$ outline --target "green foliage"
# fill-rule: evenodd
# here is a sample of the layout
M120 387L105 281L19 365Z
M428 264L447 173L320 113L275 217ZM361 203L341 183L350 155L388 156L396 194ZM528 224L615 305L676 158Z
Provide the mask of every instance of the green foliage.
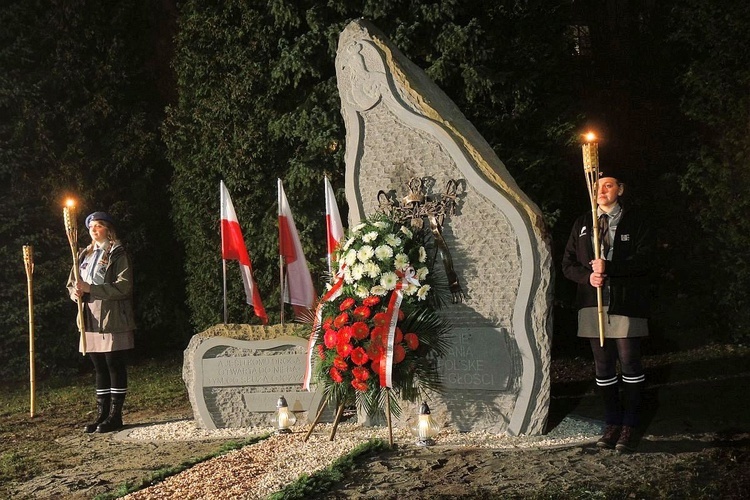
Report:
M388 444L381 440L374 439L366 442L356 447L349 453L338 459L327 468L309 475L302 475L294 482L288 485L284 489L269 496L273 500L285 500L313 498L331 492L335 484L343 480L350 471L354 469L357 460L365 456L374 454L389 449Z
M341 247L334 254L334 267L340 270L331 288L322 298L321 317L316 343L318 354L315 369L316 379L321 385L328 404L337 407L354 403L372 417L384 414L389 403L386 397L394 402L390 407L391 414L399 416L398 398L413 402L427 391L440 391L440 379L434 360L445 355L448 345L449 324L436 311L440 292L432 278L435 274L435 261L430 261L426 247L428 230L409 228L388 216L378 213L370 216L348 232ZM383 362L388 355L389 325L392 321L395 325L393 344L392 389L380 387L380 378L385 375ZM392 310L390 304L399 285L401 289L400 307ZM446 287L442 294L450 293Z
M161 105L146 67L149 63L154 13L144 1L130 0L111 5L85 0L44 2L40 1L5 2L0 11L0 22L4 27L0 36L0 160L0 235L4 244L0 252L0 278L4 285L0 295L0 374L18 376L29 362L25 354L27 344L26 281L20 256L22 244L34 245L34 309L38 366L42 371L78 364L75 311L64 287L70 268L71 256L62 224L62 203L69 194L78 198L80 245L88 241L82 218L93 210L107 210L115 217L135 267L139 331L137 342L143 347L180 342L185 322L181 319L179 258L169 228L166 189L171 170L163 158L158 131ZM178 258L154 259L154 250L175 254Z
M573 81L565 12L559 9L565 2L506 1L487 4L465 0L421 1L294 0L211 2L193 0L182 3L175 59L179 101L169 108L163 130L169 158L175 169L172 185L172 215L179 240L184 245L187 298L194 324L199 330L221 321L222 305L218 184L223 178L233 200L253 264L256 280L272 322L278 317L279 296L276 215L276 178L282 179L314 277L325 271L323 177L327 174L340 194L343 188L344 131L337 92L334 63L339 33L354 18L365 17L384 31L410 59L425 69L459 106L499 154L524 190L541 203L543 210L553 216L564 205L564 185L542 182L547 172L567 169L565 156L559 153L568 146L574 125L571 87ZM257 323L244 300L237 264L229 262L227 278L230 322ZM346 207L339 193L338 203L346 217Z
M750 4L737 0L716 4L691 0L683 3L676 10L674 38L692 57L681 78L684 93L682 111L698 125L695 144L686 154L688 165L681 177L682 188L690 194L702 228L708 236L705 244L710 255L704 275L712 275L712 302L720 307L714 309L719 326L737 339L750 339L750 258L747 249L750 244L750 222L747 216L750 206L750 138L747 125L750 118L750 96L747 91L750 81L750 55L744 48L750 41Z

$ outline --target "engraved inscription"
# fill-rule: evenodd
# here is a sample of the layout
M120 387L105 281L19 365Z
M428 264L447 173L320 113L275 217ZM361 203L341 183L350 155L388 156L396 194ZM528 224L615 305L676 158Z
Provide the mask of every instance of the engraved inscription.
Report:
M272 385L299 384L303 377L305 364L305 353L293 355L286 355L210 358L202 360L203 376L203 386L212 387Z
M506 345L504 329L487 328L465 328L453 336L451 345L445 357L438 360L438 369L441 374L444 387L450 389L463 389L501 391L507 388L510 370L510 361Z

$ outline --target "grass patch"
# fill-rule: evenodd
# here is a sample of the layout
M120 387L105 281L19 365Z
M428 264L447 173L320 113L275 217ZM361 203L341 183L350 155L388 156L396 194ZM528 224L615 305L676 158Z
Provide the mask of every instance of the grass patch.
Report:
M5 482L20 477L32 477L37 468L36 463L23 455L14 451L6 451L0 455L0 482Z
M265 434L240 441L233 441L223 444L216 452L182 462L178 465L157 470L147 479L145 479L138 483L125 482L110 493L95 496L93 500L109 500L118 498L161 482L168 478L186 470L200 463L220 456L234 450L240 449L246 446L254 444L270 436L272 434Z
M288 485L284 489L269 496L269 500L283 500L316 498L330 491L335 484L343 480L348 472L354 469L357 459L368 454L374 454L389 449L388 443L380 439L373 439L356 447L349 453L341 457L329 466L311 475L303 474L294 482Z

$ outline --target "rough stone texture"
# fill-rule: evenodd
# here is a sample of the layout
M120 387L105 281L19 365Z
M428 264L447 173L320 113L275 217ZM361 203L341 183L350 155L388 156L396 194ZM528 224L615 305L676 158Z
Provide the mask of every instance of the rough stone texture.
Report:
M310 326L294 324L266 326L238 325L217 325L193 336L184 352L183 377L197 425L204 429L273 425L275 413L275 404L279 396L284 395L300 423L313 420L321 402L321 394L314 389L309 393L301 389L307 349L306 336ZM273 373L274 361L285 360L278 373Z
M552 280L550 246L540 210L519 188L493 150L447 96L422 71L402 55L377 29L363 20L351 22L340 36L336 64L339 91L346 128L346 191L351 225L378 209L377 191L394 192L399 199L407 193L407 182L414 177L424 179L428 195L439 195L451 178L459 182L458 214L447 218L443 229L459 279L468 298L462 303L451 305L442 311L453 324L454 336L473 328L475 341L466 344L462 352L464 360L480 357L484 342L489 338L495 348L503 350L507 384L471 389L446 386L443 395L431 395L430 404L434 418L465 431L483 430L513 434L543 434L549 408ZM481 364L469 364L467 371L478 377L484 372ZM415 407L404 402L404 417L414 413ZM442 362L450 362L452 354Z

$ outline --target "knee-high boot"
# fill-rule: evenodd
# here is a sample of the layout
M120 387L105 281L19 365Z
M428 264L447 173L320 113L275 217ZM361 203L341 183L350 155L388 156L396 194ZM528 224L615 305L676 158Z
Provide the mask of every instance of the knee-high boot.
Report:
M119 429L123 427L122 414L122 410L125 398L125 394L113 394L111 398L111 404L108 417L101 423L97 426L96 431L98 433L102 433L111 432Z
M96 399L97 407L97 418L93 423L87 424L84 428L84 433L92 433L96 431L99 424L103 423L108 418L110 411L111 398L109 394L104 395L97 395Z

